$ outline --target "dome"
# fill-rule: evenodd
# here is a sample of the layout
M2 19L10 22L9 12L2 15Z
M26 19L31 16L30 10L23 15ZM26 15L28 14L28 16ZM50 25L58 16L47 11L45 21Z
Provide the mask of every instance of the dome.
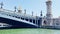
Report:
M22 13L22 9L20 5L18 8L18 13Z
M22 7L20 6L19 5L18 10L22 10Z
M52 0L47 0L50 1Z

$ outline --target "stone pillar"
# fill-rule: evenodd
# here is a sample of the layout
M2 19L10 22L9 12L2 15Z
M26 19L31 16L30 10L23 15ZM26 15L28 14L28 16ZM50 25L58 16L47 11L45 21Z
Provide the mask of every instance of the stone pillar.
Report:
M47 8L47 12L46 16L47 22L48 25L52 25L52 14L51 11L52 13L51 6L52 8L51 4L52 6L52 2L53 1L49 0L46 2Z

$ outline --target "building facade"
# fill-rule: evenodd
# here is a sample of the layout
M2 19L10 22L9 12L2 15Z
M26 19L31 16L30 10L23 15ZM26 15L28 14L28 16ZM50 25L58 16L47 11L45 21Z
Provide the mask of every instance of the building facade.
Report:
M52 2L53 1L49 0L47 1L46 2L47 8L47 12L45 17L42 17L42 26L60 26L60 18L53 18L52 13Z

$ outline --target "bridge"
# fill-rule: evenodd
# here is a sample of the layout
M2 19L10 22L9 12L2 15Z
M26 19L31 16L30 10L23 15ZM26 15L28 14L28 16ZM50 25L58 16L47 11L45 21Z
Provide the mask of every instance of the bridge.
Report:
M9 24L10 25L12 25L12 27L22 27L20 28L25 27L23 28L29 27L27 28L31 27L33 28L36 27L34 28L39 27L41 26L41 18L37 16L33 16L25 14L20 14L16 12L10 10L2 9L0 7L0 22ZM10 26L8 26L8 27L9 27Z

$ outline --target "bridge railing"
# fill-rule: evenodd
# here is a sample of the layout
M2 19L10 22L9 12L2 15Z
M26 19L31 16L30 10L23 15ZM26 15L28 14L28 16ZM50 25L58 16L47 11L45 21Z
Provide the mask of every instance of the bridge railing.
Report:
M12 17L23 20L34 24L38 25L39 21L38 22L39 18L40 17L35 17L29 18L31 17L25 17L25 15L21 16L23 15L19 15L9 10L2 9L4 10L0 9L0 14ZM27 19L27 20L26 21L26 19Z

